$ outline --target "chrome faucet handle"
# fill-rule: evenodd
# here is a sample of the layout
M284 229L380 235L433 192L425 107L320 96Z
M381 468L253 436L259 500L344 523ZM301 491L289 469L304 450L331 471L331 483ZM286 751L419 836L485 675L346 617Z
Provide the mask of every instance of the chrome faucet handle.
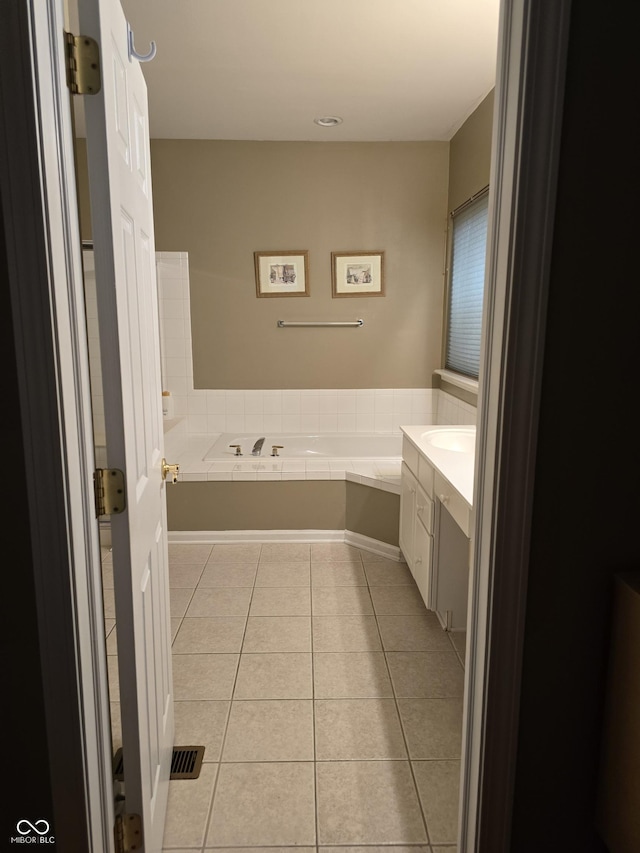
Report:
M278 451L279 449L283 449L283 446L279 445L272 445L272 451L271 456L279 456Z
M242 454L241 445L239 444L228 445L230 446L228 447L235 448L235 455L237 456L241 456Z

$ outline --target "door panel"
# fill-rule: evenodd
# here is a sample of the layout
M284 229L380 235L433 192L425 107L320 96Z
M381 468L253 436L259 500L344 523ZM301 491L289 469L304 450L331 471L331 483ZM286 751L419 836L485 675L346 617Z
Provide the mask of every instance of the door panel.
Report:
M146 87L138 61L129 59L127 23L118 0L79 0L81 34L95 38L100 45L103 74L100 94L85 98L85 117L105 410L105 425L108 467L122 469L126 476L126 511L111 519L126 811L142 816L145 852L161 851L174 735L165 485L162 475L163 443L158 312Z

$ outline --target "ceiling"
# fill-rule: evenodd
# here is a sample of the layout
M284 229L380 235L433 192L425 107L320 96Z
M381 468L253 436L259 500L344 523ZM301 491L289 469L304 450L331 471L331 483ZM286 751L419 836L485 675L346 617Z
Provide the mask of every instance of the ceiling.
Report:
M142 65L149 92L150 129L152 138L191 138L250 140L371 141L448 140L495 85L499 0L172 0L122 0L124 12L133 30L136 50L145 55L152 40L157 46L156 58ZM341 116L343 123L333 128L318 127L312 119L328 115Z

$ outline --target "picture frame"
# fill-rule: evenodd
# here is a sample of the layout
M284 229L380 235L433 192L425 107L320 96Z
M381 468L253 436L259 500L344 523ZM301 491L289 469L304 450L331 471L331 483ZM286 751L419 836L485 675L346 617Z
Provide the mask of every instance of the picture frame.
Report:
M287 251L254 251L254 260L257 297L280 297L309 296L309 273L308 250L291 250Z
M384 271L384 251L353 251L351 252L332 252L332 294L333 298L348 297L369 297L385 295Z

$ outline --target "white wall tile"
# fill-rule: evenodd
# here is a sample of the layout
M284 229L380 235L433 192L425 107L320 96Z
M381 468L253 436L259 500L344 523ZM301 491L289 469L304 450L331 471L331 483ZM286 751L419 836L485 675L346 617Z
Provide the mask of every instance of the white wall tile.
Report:
M285 433L297 433L301 432L301 418L300 414L282 414L282 431Z
M347 413L337 415L337 430L341 433L351 433L356 432L356 413Z

